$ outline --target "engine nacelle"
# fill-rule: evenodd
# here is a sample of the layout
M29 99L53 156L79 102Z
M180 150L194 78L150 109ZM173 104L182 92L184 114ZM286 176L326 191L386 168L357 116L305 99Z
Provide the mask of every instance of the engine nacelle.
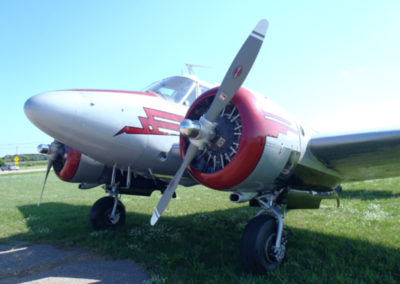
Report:
M211 142L204 150L199 152L188 169L192 176L200 183L208 187L219 190L262 191L272 190L284 186L292 174L299 157L300 149L300 136L298 126L294 119L276 104L260 95L251 92L241 87L229 104L225 108L216 121L218 125L215 130L215 136ZM185 118L192 120L198 120L208 109L219 88L215 88L208 91L196 100L190 108ZM187 138L180 136L181 155L184 156L189 142Z
M56 174L59 178L63 180L68 182L87 183L96 183L100 182L105 172L105 165L85 155L70 147L64 146L63 154L59 154L56 158L53 163L53 167Z

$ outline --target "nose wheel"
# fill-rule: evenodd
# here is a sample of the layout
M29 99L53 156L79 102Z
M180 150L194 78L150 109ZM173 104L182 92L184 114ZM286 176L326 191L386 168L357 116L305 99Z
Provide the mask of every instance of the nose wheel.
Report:
M284 189L282 189L273 193L262 195L256 198L261 208L257 216L248 223L243 232L240 247L240 253L242 265L247 272L258 274L261 274L269 271L275 269L280 266L284 259L286 251L287 238L284 235L283 224L283 220L285 213L285 208L276 203L276 199Z
M243 266L246 271L257 274L261 274L279 267L284 258L286 249L286 242L284 237L280 244L280 249L277 251L275 247L277 235L277 220L272 216L263 214L256 217L249 222L244 231L242 236L240 248L241 261Z
M114 214L113 213L115 200L112 196L108 196L100 199L95 202L91 210L90 215L90 222L94 230L102 230L114 228L124 225L125 221L125 208L121 201L117 200L116 208Z

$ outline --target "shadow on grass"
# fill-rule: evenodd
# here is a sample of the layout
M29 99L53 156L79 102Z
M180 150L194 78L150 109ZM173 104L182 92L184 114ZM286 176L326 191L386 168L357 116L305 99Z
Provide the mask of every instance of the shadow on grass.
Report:
M272 283L333 283L376 282L395 283L400 281L400 250L369 243L364 241L323 234L295 228L288 228L289 240L286 260L281 268L262 276L255 276L244 273L240 265L239 252L240 238L245 225L254 215L254 209L242 208L196 214L179 217L163 217L154 228L149 225L150 215L127 212L126 225L120 229L109 231L93 232L87 218L91 208L87 206L77 206L61 203L47 203L38 208L35 204L19 207L30 230L30 232L13 236L17 240L54 244L66 247L83 247L116 259L129 258L142 265L154 276L165 278L167 283L174 282L195 283L214 282L223 283L242 282L263 283L267 280Z
M342 193L340 194L340 198L347 199L355 199L368 200L381 199L385 199L400 198L400 193L395 193L391 191L387 190L376 190L356 189L352 189L348 190L344 189Z

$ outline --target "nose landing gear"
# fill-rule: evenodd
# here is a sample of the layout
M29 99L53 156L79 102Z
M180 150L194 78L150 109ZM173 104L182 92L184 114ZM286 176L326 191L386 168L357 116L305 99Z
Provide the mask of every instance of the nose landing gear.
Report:
M125 208L121 201L118 200L118 191L119 183L115 183L116 169L116 164L114 164L111 180L111 184L108 186L106 186L106 191L111 195L101 198L95 202L91 209L90 216L90 222L94 230L102 230L114 228L121 226L125 224ZM131 182L130 177L130 168L128 168L127 180L127 184L129 187Z
M287 241L285 236L283 236L283 220L282 216L283 209L277 205L273 205L276 196L268 195L257 197L256 199L262 208L255 218L254 218L248 223L243 232L240 247L241 262L246 271L257 274L262 274L270 270L275 269L281 265L285 256L286 250L286 245ZM267 203L261 199L268 199Z
M125 221L125 208L121 201L117 200L117 204L114 215L113 213L114 203L115 199L111 196L106 196L96 201L93 206L90 213L90 222L94 230L103 230L107 229L114 228L124 225Z

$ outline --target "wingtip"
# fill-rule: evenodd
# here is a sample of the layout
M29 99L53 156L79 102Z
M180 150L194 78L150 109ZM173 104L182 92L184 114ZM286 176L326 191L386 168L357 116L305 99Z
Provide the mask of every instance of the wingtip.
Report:
M260 34L265 35L269 25L269 22L265 19L263 19L259 21L254 30L256 32Z

